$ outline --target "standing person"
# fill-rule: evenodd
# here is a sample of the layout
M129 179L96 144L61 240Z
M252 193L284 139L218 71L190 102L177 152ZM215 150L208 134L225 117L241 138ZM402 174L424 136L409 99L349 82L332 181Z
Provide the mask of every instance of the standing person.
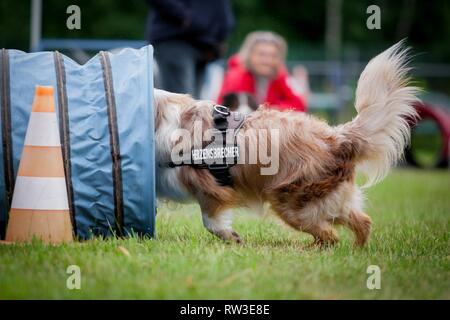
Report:
M224 97L231 94L245 93L250 95L255 99L258 104L267 104L271 107L275 107L281 109L291 109L299 111L306 111L306 105L303 98L292 90L288 83L288 74L285 64L285 59L287 51L287 45L284 39L276 33L263 31L259 31L248 34L238 54L234 55L229 59L227 72L224 79L218 101L219 103L223 103Z
M147 24L147 33L149 42L154 46L155 57L159 70L159 83L161 88L168 91L179 93L188 93L198 98L204 69L207 63L216 59L222 54L224 42L234 24L234 17L228 0L146 0L150 6L150 12Z

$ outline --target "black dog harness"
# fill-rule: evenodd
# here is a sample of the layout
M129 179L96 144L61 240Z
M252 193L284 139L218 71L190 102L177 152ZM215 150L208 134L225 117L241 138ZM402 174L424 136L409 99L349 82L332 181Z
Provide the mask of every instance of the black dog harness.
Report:
M229 169L236 164L239 157L239 148L237 144L236 137L237 133L244 123L246 119L246 115L236 112L230 112L229 108L221 105L215 105L213 109L212 114L214 125L213 134L213 138L204 148L193 148L191 151L190 160L186 162L176 163L172 161L167 164L168 167L173 168L179 166L188 165L198 169L208 169L215 178L218 183L223 186L233 186L233 181ZM233 141L226 141L230 139L229 133Z

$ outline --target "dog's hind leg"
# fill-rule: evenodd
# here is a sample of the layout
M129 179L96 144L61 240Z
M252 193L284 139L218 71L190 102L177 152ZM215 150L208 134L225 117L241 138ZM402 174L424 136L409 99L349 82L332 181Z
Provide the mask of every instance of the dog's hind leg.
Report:
M355 234L355 246L362 247L367 243L370 235L372 222L370 217L363 212L363 195L360 189L353 184L349 184L345 189L343 194L341 195L342 205L339 211L341 213L335 222L348 228Z
M306 232L314 237L314 241L311 245L316 245L322 247L331 246L335 244L339 241L339 237L333 227L332 223L319 215L312 214L312 210L303 210L297 211L290 209L278 210L272 206L275 210L278 216L286 223L290 226L299 231Z
M315 225L309 226L303 229L303 231L309 233L314 237L314 241L313 245L317 245L321 247L333 246L339 241L339 237L333 227L329 222L323 221Z
M365 245L368 240L370 235L372 222L370 217L366 213L356 211L352 211L346 216L340 219L340 223L341 223L350 229L355 235L355 246L361 247Z

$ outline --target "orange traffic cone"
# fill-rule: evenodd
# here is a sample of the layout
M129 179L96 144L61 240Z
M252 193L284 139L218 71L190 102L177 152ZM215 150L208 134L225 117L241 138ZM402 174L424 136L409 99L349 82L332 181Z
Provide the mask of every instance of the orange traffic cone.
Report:
M37 86L27 130L13 195L6 235L6 241L26 242L36 238L46 243L57 243L73 241L73 231L69 211L62 155L53 94L53 86Z

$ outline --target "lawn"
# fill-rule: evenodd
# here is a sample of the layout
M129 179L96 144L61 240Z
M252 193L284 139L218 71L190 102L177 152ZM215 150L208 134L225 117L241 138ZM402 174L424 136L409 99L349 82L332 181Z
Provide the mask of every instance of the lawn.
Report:
M325 250L306 248L312 238L289 229L273 217L261 217L241 211L236 215L234 225L245 241L243 246L222 243L203 228L198 205L180 206L172 203L161 206L157 218L157 238L153 240L128 239L103 241L98 240L59 246L45 246L39 243L27 245L0 245L0 299L21 298L79 299L105 298L126 299L302 299L450 299L450 171L422 171L407 169L397 169L383 182L367 191L367 211L374 220L373 234L369 245L361 250L352 247L352 235L344 229L338 229L342 239L338 246ZM81 272L81 290L68 290L66 284L68 265L79 265ZM381 289L369 290L366 285L367 275L366 270L369 265L378 265L381 270Z

